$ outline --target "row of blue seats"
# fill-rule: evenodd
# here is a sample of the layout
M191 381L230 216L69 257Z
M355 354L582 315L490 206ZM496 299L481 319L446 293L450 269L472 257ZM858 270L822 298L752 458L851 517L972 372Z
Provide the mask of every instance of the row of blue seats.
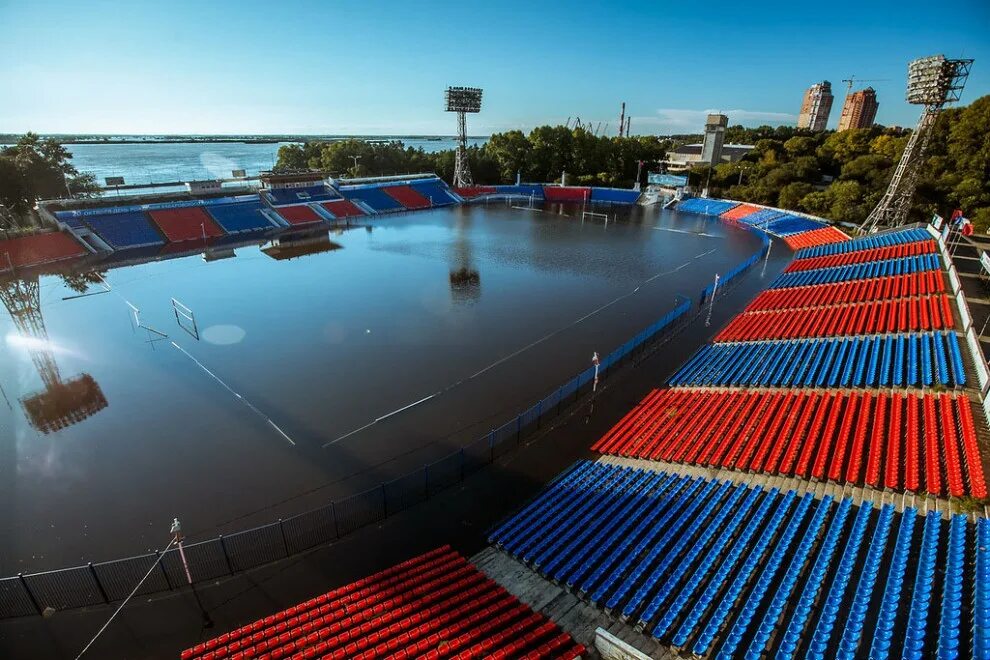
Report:
M985 657L988 618L987 545L990 535L985 519L974 525L961 515L950 520L947 552L938 552L943 523L937 511L927 514L923 538L914 533L918 511L909 506L899 515L892 505L855 504L850 497L838 501L753 486L581 460L520 511L490 533L490 540L554 580L666 643L700 655L712 653L719 657L793 657L800 651L814 658L903 657ZM905 580L913 580L913 589L904 589Z
M132 211L123 213L87 216L84 220L87 226L98 235L115 250L161 245L165 243L164 239L160 233L153 225L149 217L141 211Z
M990 519L980 517L977 522L975 573L973 604L974 619L973 634L974 656L982 658L990 658Z
M344 189L341 191L344 197L350 200L363 202L375 212L387 212L404 210L405 207L378 187L363 187L365 188Z
M680 211L715 216L720 215L738 205L738 202L731 202L722 200L705 198L686 198L677 203L675 210Z
M784 237L820 229L826 226L822 223L811 220L803 217L791 215L785 215L768 223L764 229L769 232L778 236Z
M536 200L544 200L543 185L535 184L520 184L518 185L498 185L494 186L497 193L502 194L521 195L527 197L531 197Z
M280 188L267 190L267 193L275 205L283 205L325 201L340 198L330 187L322 186L314 186L298 188Z
M953 387L967 384L959 341L954 332L931 332L911 335L882 335L847 338L803 339L784 341L765 341L741 343L717 343L704 346L669 380L668 385L716 386L801 387L915 387L939 385Z
M823 256L827 256L896 245L931 239L931 235L925 229L912 228L871 235L851 240L804 248L797 251L795 258L800 259Z
M752 213L739 219L739 221L746 224L755 226L764 224L782 217L782 216L787 215L782 211L771 209L760 209Z
M772 282L769 288L784 288L833 283L843 281L900 275L931 270L938 270L940 266L938 254L928 254L890 259L833 267L783 273Z
M222 229L230 234L270 229L274 226L269 219L262 213L262 206L260 202L254 201L236 203L213 206L206 209Z
M449 190L444 182L439 179L428 179L430 180L414 181L409 184L411 188L429 200L433 206L443 206L457 203L457 200L449 194Z

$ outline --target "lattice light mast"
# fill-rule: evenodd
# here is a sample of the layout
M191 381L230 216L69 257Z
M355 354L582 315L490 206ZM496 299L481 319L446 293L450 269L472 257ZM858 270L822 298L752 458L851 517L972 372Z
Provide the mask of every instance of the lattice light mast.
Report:
M945 104L958 101L970 71L973 59L946 59L942 54L913 60L909 65L906 99L909 103L925 106L920 118L909 140L883 197L860 227L861 232L869 233L880 227L894 227L906 223L931 130Z
M24 397L21 402L33 427L46 434L66 427L83 420L107 407L108 403L100 387L91 375L84 373L68 380L63 380L56 362L41 310L39 282L36 277L12 279L0 284L0 302L7 310L18 331L18 338L25 342L44 385L44 390Z
M473 184L472 176L466 154L467 142L466 113L480 113L483 89L479 88L461 87L448 87L445 93L446 112L457 112L458 130L458 143L455 155L455 169L453 182L455 187L469 186Z

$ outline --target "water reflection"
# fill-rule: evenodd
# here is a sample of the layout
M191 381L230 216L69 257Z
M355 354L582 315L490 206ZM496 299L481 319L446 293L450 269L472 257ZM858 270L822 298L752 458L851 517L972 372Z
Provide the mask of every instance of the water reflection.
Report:
M32 427L45 434L60 430L84 420L107 407L108 403L100 387L91 375L85 373L63 381L55 356L59 348L50 341L41 310L38 277L5 281L0 288L0 297L19 333L7 337L8 346L27 350L44 385L44 391L28 394L20 399ZM85 290L85 283L93 281L88 275L82 276L76 286L67 281L68 285L75 290Z
M455 303L468 303L477 301L481 295L481 283L480 274L473 264L470 235L470 214L465 209L460 208L453 223L454 245L453 255L454 259L453 267L449 274L449 279L452 298Z
M342 249L340 244L330 240L329 232L325 229L315 231L289 234L284 234L274 239L260 249L274 260L285 260Z

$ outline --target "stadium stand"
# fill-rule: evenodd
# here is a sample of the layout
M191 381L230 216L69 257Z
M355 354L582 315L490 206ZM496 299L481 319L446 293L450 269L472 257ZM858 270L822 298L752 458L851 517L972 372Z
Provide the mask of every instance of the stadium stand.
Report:
M889 259L900 258L937 252L937 245L932 239L909 243L903 243L898 245L863 249L855 252L849 252L825 256L800 258L794 261L786 268L784 272L791 272L833 267Z
M161 230L169 242L179 242L191 240L200 240L222 236L224 232L201 207L186 207L184 208L150 210L148 214L157 227Z
M543 194L546 201L555 202L583 202L590 201L592 192L590 187L558 186L547 185L543 187Z
M415 190L408 186L396 185L382 188L383 192L395 200L405 208L411 210L429 208L432 206L430 198L425 197Z
M875 261L836 267L783 273L772 282L769 288L778 288L803 286L877 277L885 277L940 269L940 262L937 254L926 254L917 256Z
M641 193L636 190L621 189L597 187L591 187L591 201L595 203L626 204L635 204L638 200Z
M898 513L893 506L808 494L601 463L579 462L517 513L493 530L490 541L553 580L670 646L695 655L717 657L793 657L800 651L812 658L931 657L944 647L947 657L983 657L974 652L984 640L986 613L963 602L972 591L962 585L977 583L981 603L987 588L976 579L986 568L986 520L974 524L959 514L946 523L935 510L923 515L910 505ZM938 550L941 540L948 547L941 562ZM923 525L923 537L913 532Z
M332 214L336 218L356 217L365 215L364 211L348 200L342 199L327 202L323 202L319 205L325 210Z
M12 268L22 268L36 266L79 257L87 254L87 250L68 234L56 232L24 236L10 239L0 240L0 271Z
M941 273L934 270L903 275L841 282L829 284L767 290L763 292L746 307L746 312L775 309L791 309L880 300L890 300L945 292L945 284Z
M586 650L544 616L529 608L448 547L444 546L183 651L181 660L255 657L332 658L349 659L382 657L403 658L578 658Z
M741 219L741 222L752 226L763 225L768 222L786 215L783 211L765 208L748 215Z
M858 251L866 249L883 247L928 240L933 240L927 230L916 228L894 230L887 232L854 239L839 243L835 243L804 248L796 253L795 258L802 259Z
M653 391L591 448L602 453L739 470L788 475L911 492L925 491L942 496L944 482L951 496L986 497L986 486L969 399L964 395L858 391L716 390L678 388Z
M788 214L770 221L763 227L765 231L781 237L786 237L820 229L824 226L822 223L798 216Z
M207 208L207 212L226 233L231 234L270 229L274 226L264 215L261 211L261 204L257 202L242 202L230 204L217 205Z
M857 335L893 332L915 332L951 328L954 321L948 295L941 294L822 307L745 312L735 317L715 338L715 342Z
M431 202L432 206L443 206L456 203L458 202L450 193L445 183L439 179L430 179L422 181L414 181L409 184L411 188Z
M760 210L760 208L749 204L742 203L737 206L730 209L720 214L720 219L730 221L739 221Z
M738 206L738 202L732 202L721 200L706 198L686 198L677 203L675 210L686 212L714 216L718 216Z
M382 213L405 210L402 204L384 192L382 188L378 187L363 187L361 188L355 188L341 189L341 193L346 199L353 200L357 200L364 203L376 213Z
M519 195L527 197L531 197L537 200L544 200L544 189L542 185L536 184L522 184L518 185L495 185L496 193L503 194Z
M810 339L740 343L719 343L707 345L668 381L670 385L780 387L930 387L935 385L954 387L967 384L959 342L954 331L906 335L878 335L838 339Z
M498 192L497 188L494 186L471 186L465 187L455 188L455 192L463 198L471 198L490 194L494 194Z
M72 212L70 211L56 211L54 214L57 220L63 223L67 227L71 229L85 229L86 227L82 219Z
M285 205L324 201L338 198L338 195L330 187L320 185L301 188L276 188L265 191L272 204L276 206Z
M809 231L796 235L784 237L785 243L793 250L839 242L848 241L849 237L839 229L831 226L827 226L819 229Z
M304 204L300 205L279 207L276 212L290 225L296 226L322 222L323 220L312 208L307 205Z
M142 247L154 245L162 245L165 241L145 213L137 211L123 213L95 215L84 217L85 224L109 245L116 250Z

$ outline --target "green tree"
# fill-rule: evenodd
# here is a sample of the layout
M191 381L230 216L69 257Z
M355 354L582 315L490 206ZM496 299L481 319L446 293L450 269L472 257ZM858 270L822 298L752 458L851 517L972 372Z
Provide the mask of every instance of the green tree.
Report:
M39 135L29 132L19 138L14 145L0 149L0 203L18 215L28 214L38 200L83 196L88 197L99 193L99 187L92 175L80 173L71 163L71 153L54 138L42 139Z

